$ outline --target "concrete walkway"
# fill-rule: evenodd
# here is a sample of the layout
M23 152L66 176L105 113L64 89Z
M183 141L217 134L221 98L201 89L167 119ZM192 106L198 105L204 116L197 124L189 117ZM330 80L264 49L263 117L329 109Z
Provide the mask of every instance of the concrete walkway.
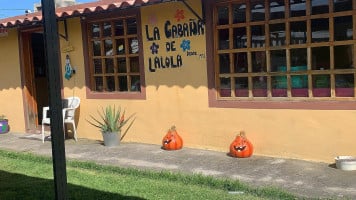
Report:
M166 151L161 149L159 145L155 145L135 143L122 143L117 147L108 148L102 145L100 141L81 139L77 142L71 139L66 139L66 155L67 159L72 159L92 161L102 164L143 169L177 171L185 173L198 173L220 177L226 177L239 180L254 186L276 186L284 189L299 196L311 198L352 199L356 199L356 171L344 171L337 169L330 163L324 163L310 162L298 160L256 156L245 159L239 159L227 156L225 152L219 152L187 148L176 151ZM48 140L43 144L38 134L6 133L8 134L0 134L0 149L35 153L35 154L51 156L51 144Z

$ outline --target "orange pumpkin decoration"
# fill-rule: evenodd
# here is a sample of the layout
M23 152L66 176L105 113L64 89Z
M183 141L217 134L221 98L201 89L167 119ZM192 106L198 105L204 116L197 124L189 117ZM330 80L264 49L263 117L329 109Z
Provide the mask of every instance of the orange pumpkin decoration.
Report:
M162 141L162 148L166 150L176 150L181 149L183 145L183 141L181 137L178 134L176 130L175 126L172 126L168 131L166 135L164 137Z
M231 143L230 148L230 155L234 157L242 158L246 158L251 156L253 153L253 146L251 142L246 138L245 133L244 131L241 131L239 135L236 136L235 140Z

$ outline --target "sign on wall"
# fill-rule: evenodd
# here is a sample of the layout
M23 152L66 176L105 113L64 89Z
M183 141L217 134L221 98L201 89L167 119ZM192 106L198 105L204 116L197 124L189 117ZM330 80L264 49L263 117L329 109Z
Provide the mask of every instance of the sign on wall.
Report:
M185 14L185 10L181 9L177 9L176 12L169 16L167 20L160 22L164 24L158 24L157 16L153 14L149 16L148 23L144 27L144 33L146 41L149 43L148 48L149 53L148 62L149 72L155 72L157 70L182 67L186 57L196 56L201 59L205 58L205 52L198 52L194 50L194 45L202 45L195 42L194 37L205 35L205 25L202 20L192 19L186 20Z

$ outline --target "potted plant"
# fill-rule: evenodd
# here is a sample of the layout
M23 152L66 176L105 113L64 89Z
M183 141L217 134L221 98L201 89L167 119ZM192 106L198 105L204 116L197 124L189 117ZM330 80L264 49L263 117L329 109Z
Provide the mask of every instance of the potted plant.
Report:
M125 110L122 111L121 107L116 108L115 106L110 106L110 105L102 109L97 111L99 116L100 117L96 118L90 114L90 119L91 117L92 121L87 120L90 124L100 129L101 130L105 146L117 146L120 142L125 136L127 132L132 125L135 120L134 115L134 114L130 115L129 117L125 119ZM122 134L122 128L130 121L131 121L128 125L125 131Z
M9 127L8 120L5 115L0 115L0 135L1 133L5 133L9 132Z

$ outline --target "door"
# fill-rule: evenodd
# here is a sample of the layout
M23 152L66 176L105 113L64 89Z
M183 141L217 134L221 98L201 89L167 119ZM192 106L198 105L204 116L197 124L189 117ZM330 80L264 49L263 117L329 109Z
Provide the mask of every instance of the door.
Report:
M22 49L21 53L22 61L22 74L24 86L23 88L24 102L25 112L26 132L36 132L41 121L42 117L42 106L48 106L48 83L46 73L45 51L44 46L43 34L41 30L32 30L30 31L25 31L21 33L21 43Z

